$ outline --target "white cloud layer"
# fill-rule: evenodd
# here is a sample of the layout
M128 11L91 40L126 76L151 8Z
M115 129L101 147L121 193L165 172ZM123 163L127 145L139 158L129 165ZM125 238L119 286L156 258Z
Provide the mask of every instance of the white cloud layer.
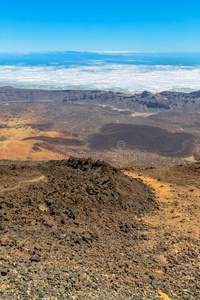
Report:
M139 65L111 64L102 65L94 64L96 65L84 66L72 66L68 67L54 66L0 66L0 86L8 86L8 85L16 87L62 89L97 89L133 93L141 92L145 90L155 93L167 90L170 91L183 91L187 92L195 90L200 90L200 66L193 67L179 66L173 66L155 65L157 66Z

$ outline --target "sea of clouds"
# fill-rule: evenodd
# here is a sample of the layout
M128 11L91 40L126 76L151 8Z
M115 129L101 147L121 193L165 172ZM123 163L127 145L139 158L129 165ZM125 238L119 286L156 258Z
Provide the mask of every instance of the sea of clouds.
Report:
M170 91L181 91L188 92L198 90L200 90L200 66L163 65L141 65L113 63L105 64L97 61L93 64L87 65L67 65L69 66L53 65L49 66L43 65L30 66L10 65L0 65L0 86L7 86L31 88L60 89L96 89L130 93L138 93L146 90L154 93L167 90Z

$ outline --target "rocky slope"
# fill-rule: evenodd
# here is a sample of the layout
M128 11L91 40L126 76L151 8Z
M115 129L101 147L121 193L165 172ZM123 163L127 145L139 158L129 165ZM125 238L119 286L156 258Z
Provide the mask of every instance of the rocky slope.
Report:
M49 90L27 89L18 89L10 87L0 87L0 102L21 101L26 101L49 100L79 103L103 105L109 105L117 108L124 109L129 109L133 111L142 112L151 111L149 112L166 111L196 112L200 111L200 91L189 93L167 92L163 92L155 94L150 93L146 91L140 94L129 95L120 93L108 92L101 91L67 90Z
M175 200L176 196L161 193L166 187L181 194L178 186L169 187L162 179L163 177L152 179L158 184L150 186L142 181L146 180L139 173L139 178L132 178L121 171L104 162L85 159L70 158L70 160L42 162L22 162L0 161L0 217L1 221L0 232L0 299L139 299L199 299L199 246L198 233L195 229L196 216L199 211L199 207L197 202L199 190L195 187L195 194L188 190L191 199L181 198ZM193 219L192 229L186 226L183 231L182 227L183 221L176 216L177 212L182 210L182 202L187 200L192 204L189 211L185 205L184 207ZM189 177L193 176L192 167L190 167ZM195 164L195 174L199 170Z
M111 293L118 294L125 298L127 293L131 295L134 290L129 290L130 279L128 274L124 273L128 265L128 257L124 260L123 256L129 256L137 262L132 250L128 253L125 245L132 244L139 239L146 239L146 235L139 233L137 228L143 230L147 227L137 218L154 209L157 205L152 191L140 181L125 176L121 171L103 162L72 158L67 161L52 161L45 163L14 163L2 161L0 168L1 179L0 184L0 217L1 221L0 232L0 299L67 299L73 295L82 295L81 299L90 299L90 294L96 295L100 289L104 299ZM112 268L116 266L116 275L119 279L114 278ZM119 293L114 290L119 288Z

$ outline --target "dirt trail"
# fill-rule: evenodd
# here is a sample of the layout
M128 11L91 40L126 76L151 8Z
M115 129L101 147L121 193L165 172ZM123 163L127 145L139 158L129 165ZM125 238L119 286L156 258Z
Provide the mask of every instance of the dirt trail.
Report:
M40 176L33 179L20 181L17 185L11 188L4 188L0 189L0 192L12 191L13 190L20 188L22 184L29 184L37 182L45 179L46 177L43 175Z
M163 181L162 184L156 179L150 177L145 175L136 174L131 172L125 172L125 175L127 175L133 178L138 178L142 179L144 183L150 186L155 189L156 193L163 195L170 196L172 196L170 184L166 183L163 184Z
M159 226L163 232L169 231L173 228L178 235L187 235L189 234L191 238L198 239L200 232L200 191L197 187L193 186L181 186L174 184L170 184L163 181L159 181L144 174L138 174L130 172L123 172L127 175L133 178L138 178L142 179L144 183L148 185L154 189L156 194L159 205L157 213L152 218L152 216L147 220L151 225L155 226Z
M133 178L140 178L146 184L155 190L156 195L159 205L157 211L154 215L144 217L144 219L152 228L152 235L154 242L149 243L149 247L153 247L160 240L165 241L167 236L171 236L176 238L185 239L190 238L191 240L190 246L193 247L192 240L198 240L200 233L200 190L193 185L187 186L181 186L174 184L170 184L150 177L145 174L128 172L123 172L127 175ZM177 261L180 254L183 253L184 244L178 243L174 245L174 249L169 250ZM159 291L156 297L163 300L170 299L166 294L161 291ZM160 255L158 259L165 261L165 257ZM192 276L187 278L193 278Z

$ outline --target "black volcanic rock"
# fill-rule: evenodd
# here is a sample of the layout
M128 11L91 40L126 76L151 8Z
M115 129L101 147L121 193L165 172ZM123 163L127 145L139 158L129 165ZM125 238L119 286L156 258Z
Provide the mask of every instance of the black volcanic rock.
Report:
M184 133L172 133L157 127L151 126L130 124L116 123L110 123L102 126L99 132L91 135L89 140L91 149L104 151L107 149L114 148L118 147L118 142L122 141L127 149L141 149L145 151L157 153L161 155L175 157L187 157L192 155L193 147L196 137L190 134Z
M195 91L197 92L191 92L190 95L195 98L200 98L200 91Z
M153 94L147 91L145 91L141 94L141 98L145 98L153 96Z
M151 102L147 102L146 107L148 108L163 109L169 110L170 109L169 105L167 105L160 103L156 101L155 102L149 101Z

